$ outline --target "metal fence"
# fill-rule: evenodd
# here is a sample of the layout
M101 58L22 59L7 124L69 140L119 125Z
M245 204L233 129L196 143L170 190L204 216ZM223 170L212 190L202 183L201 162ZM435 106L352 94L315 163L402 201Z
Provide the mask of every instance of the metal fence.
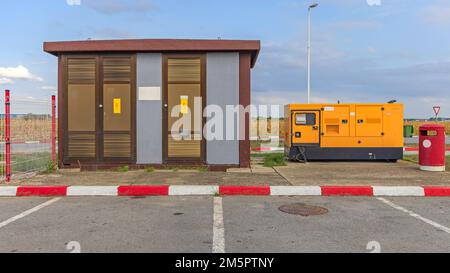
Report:
M54 169L56 165L56 111L55 96L50 97L48 100L42 100L31 98L16 97L12 92L6 90L4 96L0 100L0 133L1 137L0 144L0 183L9 182L13 180L26 178L40 173L46 171L50 171Z

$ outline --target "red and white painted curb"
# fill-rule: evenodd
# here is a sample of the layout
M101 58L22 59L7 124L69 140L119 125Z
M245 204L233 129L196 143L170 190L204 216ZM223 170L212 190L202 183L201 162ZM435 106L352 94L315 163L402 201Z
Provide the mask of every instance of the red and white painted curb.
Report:
M259 147L257 148L253 148L252 151L257 152L281 152L285 150L283 147Z
M436 186L426 186L422 187L414 186L402 186L398 187L386 186L143 186L134 185L136 186L17 186L4 186L0 187L0 197L34 197L60 196L77 197L100 196L213 196L217 195L224 196L383 196L398 197L403 196L408 197L450 197L450 187Z
M257 152L276 152L274 151L280 152L286 150L282 147L258 147L256 148L252 148L252 151ZM404 147L403 150L405 152L418 152L419 150L419 148L415 147ZM450 148L446 148L446 152L450 152Z
M404 150L404 152L418 152L419 150L419 148L413 147L405 147ZM446 148L446 151L449 152L450 152L450 148Z

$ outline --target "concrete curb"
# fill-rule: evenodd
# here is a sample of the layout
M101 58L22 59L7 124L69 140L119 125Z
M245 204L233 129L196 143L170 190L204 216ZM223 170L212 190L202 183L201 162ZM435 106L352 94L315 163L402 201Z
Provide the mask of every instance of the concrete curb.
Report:
M370 197L374 196L397 197L450 197L450 187L430 186L419 187L417 186L401 186L397 187L381 186L169 186L165 185L159 186L139 186L134 186L20 186L16 187L8 186L4 186L0 187L0 197L66 197L119 196L213 196L217 195L226 196L365 196Z

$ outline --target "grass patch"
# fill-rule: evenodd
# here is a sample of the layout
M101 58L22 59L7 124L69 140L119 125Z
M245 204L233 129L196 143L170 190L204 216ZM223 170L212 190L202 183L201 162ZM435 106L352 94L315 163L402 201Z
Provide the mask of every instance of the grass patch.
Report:
M130 169L129 166L125 166L117 168L117 171L123 173L129 172Z
M405 161L417 164L419 163L419 156L417 155L405 155L403 159ZM450 172L450 156L446 156L446 171Z
M417 163L419 162L419 158L418 155L404 155L403 160L408 162Z
M171 170L174 172L179 172L180 169L178 168L172 168Z
M51 174L55 173L55 170L56 172L58 168L56 163L51 160L50 160L47 162L46 169L44 172L44 174Z
M51 161L51 152L37 152L39 153L34 153L14 154L14 152L11 156L11 163L12 173L17 175L18 174L32 172L38 172L50 170L49 166Z
M273 167L282 166L286 166L286 164L285 155L283 154L277 153L275 154L267 154L264 158L264 166L267 167Z
M208 167L200 167L199 169L198 167L198 172L201 173L207 173L209 171Z
M155 172L155 168L153 167L149 167L145 168L145 170L146 173L151 173Z

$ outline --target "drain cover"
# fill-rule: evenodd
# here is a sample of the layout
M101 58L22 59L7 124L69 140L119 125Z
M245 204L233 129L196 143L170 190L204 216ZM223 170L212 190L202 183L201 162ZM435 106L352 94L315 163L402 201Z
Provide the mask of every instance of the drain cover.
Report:
M300 203L295 203L297 204L293 204L285 205L280 207L279 210L285 213L296 215L300 215L305 217L309 216L322 215L328 213L328 210L325 208L316 206L312 206Z

